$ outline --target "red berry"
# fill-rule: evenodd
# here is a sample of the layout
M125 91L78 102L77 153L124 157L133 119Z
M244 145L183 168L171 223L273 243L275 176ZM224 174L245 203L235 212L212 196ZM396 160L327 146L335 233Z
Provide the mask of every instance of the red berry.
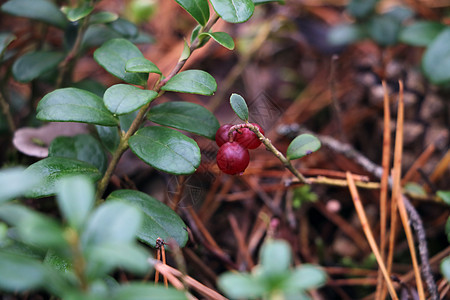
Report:
M235 141L239 143L244 147L250 149L255 149L261 145L261 142L258 137L254 132L247 128L242 128L238 130L242 133L239 133L239 131L235 137ZM264 134L264 131L259 124L254 123L250 123L253 125L257 127L262 134Z
M217 164L220 170L227 174L233 175L241 173L247 168L250 159L249 155L249 151L238 143L234 142L226 142L220 147L216 158Z
M228 137L229 129L234 125L229 124L225 124L225 125L220 126L215 135L216 144L220 147L225 143L229 141L229 135ZM233 137L235 137L236 133L235 131L231 134L233 134Z

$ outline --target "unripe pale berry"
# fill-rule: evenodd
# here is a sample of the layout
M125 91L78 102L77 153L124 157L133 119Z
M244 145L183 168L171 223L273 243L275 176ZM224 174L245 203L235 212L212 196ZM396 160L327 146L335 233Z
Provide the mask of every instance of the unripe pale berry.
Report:
M239 143L244 147L250 149L255 149L261 145L261 142L258 137L254 132L247 128L242 128L238 130L242 133L238 132L235 137L235 141ZM259 131L264 135L264 131L259 124L253 123L250 124L258 127Z
M220 147L216 158L217 164L220 170L227 174L233 175L241 173L247 168L250 159L249 155L249 151L236 142L226 142Z

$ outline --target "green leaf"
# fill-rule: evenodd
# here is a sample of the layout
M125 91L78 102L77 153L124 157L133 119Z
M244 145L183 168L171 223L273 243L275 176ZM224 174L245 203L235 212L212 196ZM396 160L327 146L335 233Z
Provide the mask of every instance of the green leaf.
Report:
M71 227L80 232L95 202L95 189L91 180L82 176L78 176L61 179L57 187L57 199L60 211Z
M31 81L52 70L56 69L58 65L64 58L64 54L59 52L45 51L37 51L28 53L22 56L15 61L12 68L12 72L14 77L17 81L25 83Z
M316 266L311 265L307 264L302 265L297 267L292 273L284 284L284 291L298 291L310 289L314 289L324 285L326 283L327 277L326 273L321 269Z
M130 149L142 160L153 167L157 169L168 173L180 175L185 174L190 174L196 171L200 163L200 150L196 142L177 131L168 128L156 126L141 128L129 140Z
M422 58L422 67L425 74L428 79L433 83L438 85L443 84L450 82L450 43L447 42L450 40L450 27L443 30L433 41L429 46L425 52Z
M209 8L208 1L206 0L176 0L176 2L188 12L200 25L205 26L209 19L210 14L209 13Z
M29 18L47 23L63 29L67 26L68 23L64 15L55 4L50 1L44 0L11 0L1 5L1 10L6 13L16 16Z
M385 14L383 15L377 15L371 18L368 24L368 32L370 36L375 42L381 46L391 46L397 44L398 38L400 31L400 22L396 19L389 15Z
M40 182L40 178L38 174L28 173L24 173L24 168L18 167L6 169L0 171L0 203L12 199L25 193L35 186Z
M96 180L100 179L101 175L97 168L88 163L72 159L59 157L48 157L37 162L29 166L24 172L38 174L42 177L42 184L31 189L31 191L26 194L27 197L36 198L53 195L56 193L58 181L62 178L67 176L84 175L95 181Z
M191 53L190 47L185 39L184 44L184 45L182 53L179 59L179 63L180 61L184 61L186 60L190 57Z
M247 105L243 97L237 94L233 93L230 98L230 104L233 110L241 120L246 121L248 121L249 117L249 113Z
M348 12L353 16L358 19L362 19L367 17L372 14L375 10L375 7L378 1L379 0L351 0L348 5L347 8Z
M114 85L107 89L104 95L104 102L109 111L116 115L121 115L129 113L134 111L138 109L147 104L158 96L158 93L152 90L144 90L134 86L125 84L118 84Z
M292 264L292 254L291 249L289 245L286 241L282 240L269 240L263 244L260 253L260 258L261 270L265 276L270 277L284 275L289 272L290 265Z
M120 34L108 27L103 24L94 24L89 26L83 36L82 43L82 49L85 50L89 48L101 46L108 41L114 39L121 38Z
M138 209L126 203L113 201L102 204L95 210L87 222L86 227L82 235L81 240L84 250L88 247L99 245L120 244L126 244L135 241L136 234L141 225L142 218Z
M342 24L334 27L329 31L328 37L328 41L333 45L339 46L343 45L347 45L355 42L365 37L365 33L361 26L356 24Z
M450 256L447 256L446 258L442 260L440 267L442 273L448 281L449 279L450 281Z
M99 137L102 143L107 150L111 153L112 153L116 150L118 145L120 141L120 137L118 132L118 128L105 126L96 125L96 129Z
M220 275L218 282L219 287L229 298L234 299L256 299L262 297L266 293L269 288L264 282L258 280L253 276L247 273L226 272L226 273Z
M150 112L148 117L150 121L158 124L183 130L206 137L213 140L215 139L215 135L220 125L215 116L208 110L202 106L197 104L186 102L166 102L153 107Z
M202 28L202 26L201 25L198 25L192 30L190 40L191 45L195 39L199 36L200 31Z
M420 185L416 183L412 182L409 182L405 184L404 189L405 192L411 194L422 196L426 196L427 194L424 188Z
M318 150L322 146L319 140L314 136L310 134L301 134L294 139L290 144L287 150L287 158L290 160L297 159L310 154Z
M185 224L175 212L167 206L154 198L142 192L131 190L116 190L108 196L107 200L113 200L124 201L134 205L143 212L143 222L141 227L137 234L138 238L145 243L155 248L155 242L158 237L166 241L174 239L181 248L186 244L188 237Z
M10 33L6 33L0 33L0 58L1 58L4 52L10 43L16 39L16 36Z
M54 139L49 148L49 156L56 157L62 157L71 158L86 162L97 167L102 174L106 171L107 163L107 157L99 141L89 134L83 134L71 137L61 136Z
M139 32L138 27L137 29L136 25L129 21L121 18L118 18L118 19L114 21L107 24L109 27L121 35L122 37L127 38L135 38L138 36Z
M188 70L177 74L166 83L160 90L169 91L207 95L213 95L217 88L217 84L214 78L208 73L204 71L198 70Z
M86 91L75 88L62 88L54 91L46 95L39 103L37 107L37 119L46 121L78 122L95 124L107 126L118 126L118 121L105 107L101 98L94 94Z
M450 191L438 190L436 193L436 195L440 198L448 205L450 205Z
M89 21L90 24L103 24L112 22L118 19L118 15L115 13L107 11L100 11L102 12L95 13L90 16Z
M418 21L414 23L405 27L400 31L399 40L404 43L409 45L423 47L427 47L439 34L445 27L445 25L438 22L426 21Z
M445 227L445 231L447 235L447 239L450 243L450 217L448 217Z
M125 68L126 72L135 73L155 73L160 75L162 74L158 67L152 62L148 60L143 57L137 57L131 59L126 62L126 64Z
M215 32L211 33L204 33L200 34L200 37L204 36L208 36L212 38L218 43L224 47L230 50L233 50L235 46L235 44L232 38L228 33L222 32Z
M243 0L239 1L229 0L210 0L211 3L214 9L221 18L228 22L233 23L241 23L247 21L252 15L254 11L254 4L252 0Z
M143 283L135 283L131 282L126 285L121 285L117 288L113 290L112 300L158 300L162 299L179 300L186 300L188 299L184 293L175 289L171 287L167 288L160 285L147 284Z
M40 262L34 259L16 254L0 251L0 274L2 274L2 280L0 280L0 290L15 293L21 291L28 291L37 288L43 285L46 279L46 269Z
M87 16L93 11L94 7L89 4L91 3L87 2L84 2L83 4L78 7L70 8L72 7L63 7L63 12L67 14L67 19L72 22L75 22Z
M138 85L144 86L147 84L148 74L138 73L128 73L125 71L125 67L128 60L138 57L144 57L140 50L132 43L124 39L112 39L104 44L94 52L94 58L106 71L128 83Z
M135 119L136 119L138 112L139 111L133 111L133 112L119 116L120 124L120 129L125 132L127 132Z

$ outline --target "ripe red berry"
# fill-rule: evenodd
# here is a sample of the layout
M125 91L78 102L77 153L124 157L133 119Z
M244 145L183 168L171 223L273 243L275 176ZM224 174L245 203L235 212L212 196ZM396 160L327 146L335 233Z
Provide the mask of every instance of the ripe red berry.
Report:
M220 170L227 174L233 175L241 173L247 168L250 159L249 155L249 151L238 143L234 142L226 142L220 147L216 158L217 164Z
M247 128L242 128L239 130L241 133L238 132L235 137L235 141L239 143L244 147L250 149L255 149L262 144L258 137L254 132ZM253 125L257 127L262 134L264 134L264 131L259 124L254 123L250 123Z
M225 124L225 125L220 126L215 135L216 144L220 147L225 143L229 141L229 135L228 137L229 129L234 125L229 124ZM231 134L233 134L233 137L235 137L236 133L235 131Z

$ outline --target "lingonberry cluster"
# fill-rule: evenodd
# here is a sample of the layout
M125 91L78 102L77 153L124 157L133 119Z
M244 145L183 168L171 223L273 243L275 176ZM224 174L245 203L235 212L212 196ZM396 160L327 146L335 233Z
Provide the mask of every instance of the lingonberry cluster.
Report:
M220 147L216 158L217 164L220 170L227 174L233 175L241 173L247 168L250 158L248 149L256 149L261 143L257 135L252 131L246 127L243 127L230 132L230 130L234 125L226 124L223 125L217 130L215 138L217 145ZM263 130L257 123L251 123L251 125L256 126L262 134L265 134Z

